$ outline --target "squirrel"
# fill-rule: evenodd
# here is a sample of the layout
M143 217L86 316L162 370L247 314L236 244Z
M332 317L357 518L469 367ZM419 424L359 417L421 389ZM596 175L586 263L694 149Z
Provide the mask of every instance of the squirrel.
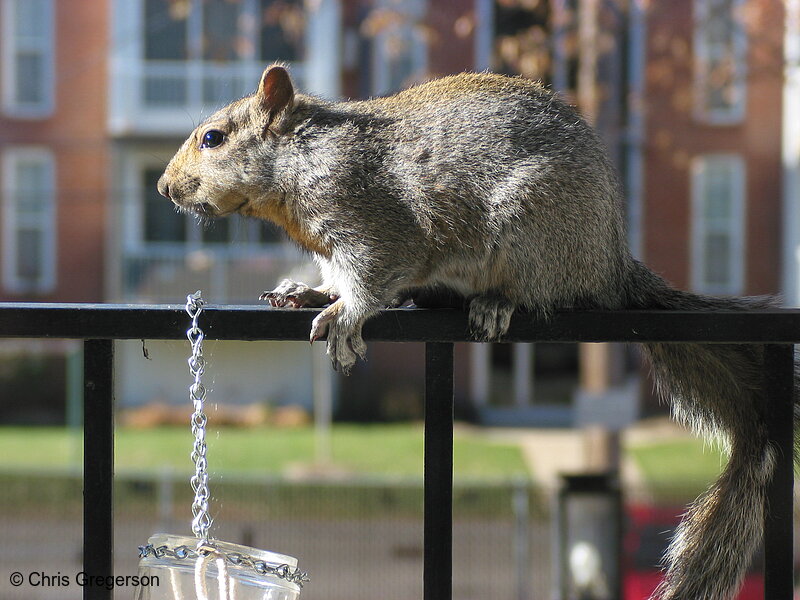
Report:
M515 308L545 319L559 309L748 310L775 306L771 298L717 298L676 290L631 255L626 243L620 184L602 141L577 111L541 84L528 79L488 73L464 73L433 80L389 96L361 101L332 102L297 93L287 69L278 63L265 69L255 92L219 110L197 126L172 159L158 183L158 191L181 209L207 218L237 214L273 221L315 258L324 282L317 288L287 279L260 297L279 307L325 307L312 322L311 342L327 334L327 350L335 368L347 372L367 350L360 333L365 320L387 305L441 290L465 299L471 331L478 340L498 340L507 330ZM765 427L764 347L760 345L644 343L660 395L671 403L675 417L702 433L721 437L731 453L721 477L687 511L665 556L665 578L653 596L662 600L720 600L733 598L762 535L762 512L775 458Z

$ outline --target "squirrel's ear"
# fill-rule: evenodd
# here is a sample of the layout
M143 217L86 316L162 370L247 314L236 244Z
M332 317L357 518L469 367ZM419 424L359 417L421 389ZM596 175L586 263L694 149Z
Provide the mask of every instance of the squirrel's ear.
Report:
M287 71L284 67L275 65L269 67L263 72L256 95L260 106L268 115L265 133L275 117L291 105L294 99L294 90L292 82Z

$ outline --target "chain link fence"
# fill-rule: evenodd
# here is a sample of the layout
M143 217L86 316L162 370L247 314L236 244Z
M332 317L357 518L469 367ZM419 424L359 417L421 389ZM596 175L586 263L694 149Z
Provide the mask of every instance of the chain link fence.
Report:
M309 573L312 581L303 588L304 600L418 600L422 595L422 484L415 480L388 480L292 481L288 479L217 475L212 497L213 537L298 557L301 568ZM453 598L460 600L525 600L557 598L554 505L557 491L527 482L483 482L456 483L454 490L453 563ZM82 495L80 474L30 474L21 472L0 474L0 566L0 595L3 599L81 599L83 591L75 579L81 569L82 523ZM115 477L115 573L124 576L136 575L139 545L144 545L151 534L159 532L190 534L192 493L185 476L165 472L158 476L120 473ZM660 498L643 489L625 489L625 533L623 559L625 600L638 600L640 591L657 577L656 565L684 503L691 501L698 485L691 485L683 495L677 488ZM133 589L123 583L114 591L117 598L133 598ZM23 574L23 584L15 587L9 579L14 572ZM747 577L759 579L757 568Z

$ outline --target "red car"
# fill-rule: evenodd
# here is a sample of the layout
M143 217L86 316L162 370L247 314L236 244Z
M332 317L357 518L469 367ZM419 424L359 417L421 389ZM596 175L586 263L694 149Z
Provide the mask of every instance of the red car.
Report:
M676 526L685 507L672 507L668 508L643 505L634 505L627 508L627 520L623 546L623 600L647 600L661 580L662 576L659 565ZM747 574L737 600L763 600L763 575L760 571L761 560L759 552Z

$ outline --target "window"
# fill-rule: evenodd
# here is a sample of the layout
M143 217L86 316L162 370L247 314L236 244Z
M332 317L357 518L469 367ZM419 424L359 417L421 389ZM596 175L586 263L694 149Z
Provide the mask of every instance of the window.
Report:
M747 39L740 13L743 0L695 0L694 58L695 62L695 112L698 119L711 124L727 124L738 123L744 118L746 97L746 71Z
M249 220L236 216L213 220L205 224L199 223L195 217L177 212L173 204L158 193L156 184L163 171L163 168L145 168L142 173L144 204L142 214L142 242L149 244L207 244L236 242L240 244L258 244L277 241L281 239L277 229L268 223L256 220Z
M4 112L11 116L25 118L42 118L50 115L54 107L54 0L2 0L2 52L2 100Z
M277 227L265 221L233 215L217 219L204 219L178 211L172 202L158 193L157 182L163 171L166 160L174 150L174 145L142 144L134 148L120 148L116 172L115 209L113 244L117 246L111 260L108 295L121 301L169 302L185 293L185 289L203 289L205 293L221 302L252 302L262 290L255 288L259 281L270 282L284 276L295 268L299 255L292 246L284 243L285 236Z
M49 151L36 148L25 148L5 151L2 164L3 192L2 214L3 230L3 287L15 293L47 293L55 287L56 240L55 213L55 168L53 156Z
M201 60L222 62L243 59L250 59L264 62L277 60L295 61L300 59L304 29L303 7L301 0L241 0L234 2L227 0L186 0L180 3L173 0L144 0L145 32L144 56L146 60Z
M710 155L696 158L692 166L692 205L691 268L693 289L701 293L740 295L744 284L744 226L745 166L741 157L734 155Z
M252 78L226 68L238 61L252 61L260 66L276 61L296 62L302 58L305 27L302 0L196 0L144 0L144 32L143 57L147 64L147 76L144 82L143 101L151 107L182 106L191 98L206 103L221 105L232 100L253 87Z

